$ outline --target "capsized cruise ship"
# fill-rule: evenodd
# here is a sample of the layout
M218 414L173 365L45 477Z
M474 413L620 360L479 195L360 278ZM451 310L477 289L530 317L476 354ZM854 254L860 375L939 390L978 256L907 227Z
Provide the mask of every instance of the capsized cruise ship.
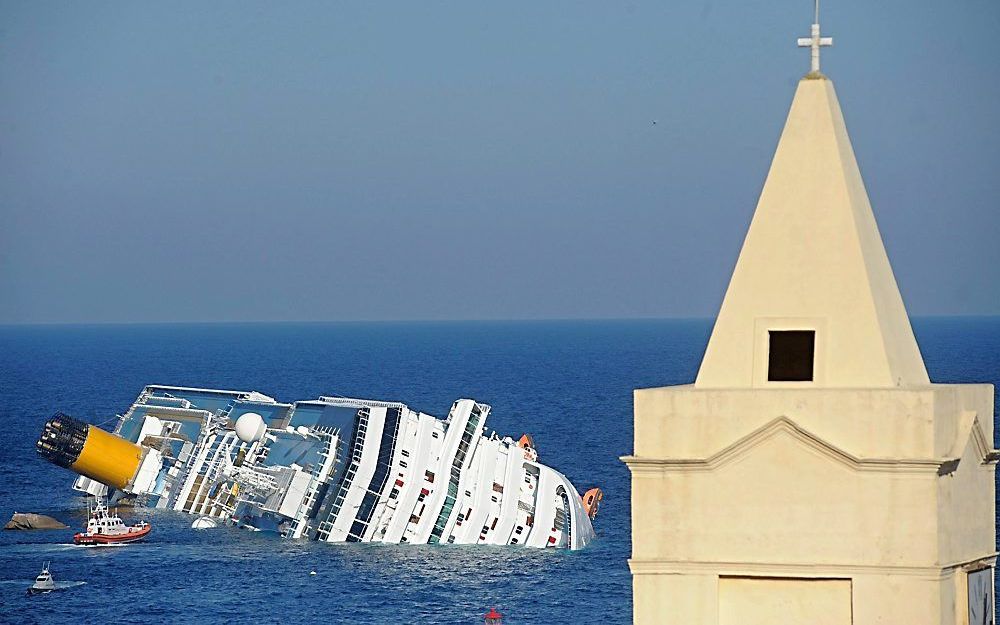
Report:
M595 538L592 522L603 494L596 487L581 496L563 474L540 463L530 435L514 439L484 434L490 406L466 398L454 402L446 420L412 410L401 403L323 396L315 400L282 403L261 393L150 385L118 422L113 434L60 413L47 420L36 446L43 458L80 474L72 488L91 495L135 499L137 504L210 517L254 530L275 531L284 537L339 542L434 543L515 545L580 549Z

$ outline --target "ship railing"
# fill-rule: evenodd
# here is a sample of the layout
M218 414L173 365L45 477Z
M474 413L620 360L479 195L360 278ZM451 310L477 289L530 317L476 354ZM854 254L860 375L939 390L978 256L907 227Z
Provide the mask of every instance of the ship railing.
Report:
M318 400L329 405L351 407L360 407L397 408L401 410L408 409L405 404L398 402L393 402L352 398L337 396L321 396Z

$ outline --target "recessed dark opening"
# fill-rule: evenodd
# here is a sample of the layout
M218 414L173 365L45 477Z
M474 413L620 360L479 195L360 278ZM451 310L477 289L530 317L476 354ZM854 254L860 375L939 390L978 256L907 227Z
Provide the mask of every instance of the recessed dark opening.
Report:
M810 330L806 331L797 330L793 331L769 331L768 381L812 381L814 369L815 331Z

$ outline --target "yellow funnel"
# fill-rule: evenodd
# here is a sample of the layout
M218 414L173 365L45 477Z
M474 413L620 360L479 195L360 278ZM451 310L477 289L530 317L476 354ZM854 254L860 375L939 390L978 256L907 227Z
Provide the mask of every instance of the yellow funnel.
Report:
M86 477L121 490L130 482L137 472L143 453L141 447L98 428L90 426L85 444L78 458L69 468Z

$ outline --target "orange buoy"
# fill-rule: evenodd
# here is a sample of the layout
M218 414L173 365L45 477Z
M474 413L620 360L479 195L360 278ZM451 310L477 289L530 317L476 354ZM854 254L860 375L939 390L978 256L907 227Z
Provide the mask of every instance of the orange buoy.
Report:
M495 608L491 608L484 618L484 625L502 625L502 615Z

